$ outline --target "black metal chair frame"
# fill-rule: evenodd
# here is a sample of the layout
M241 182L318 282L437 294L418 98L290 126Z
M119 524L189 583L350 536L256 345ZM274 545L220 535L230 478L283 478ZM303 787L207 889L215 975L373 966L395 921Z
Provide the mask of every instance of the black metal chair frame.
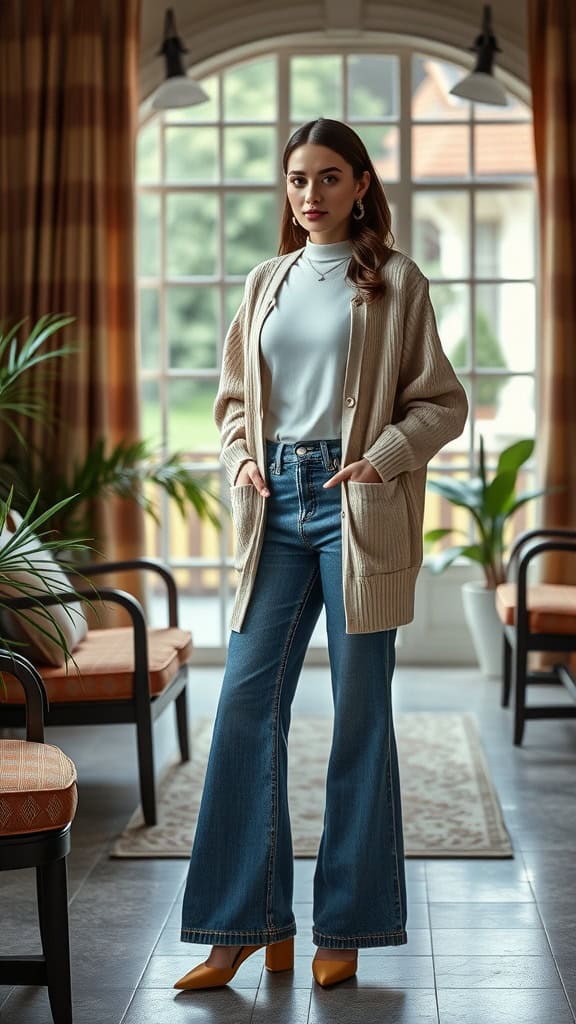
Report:
M576 702L576 679L565 663L557 663L548 671L528 671L528 655L530 651L576 651L576 634L544 633L531 633L529 626L529 615L527 605L527 575L529 565L535 557L549 551L576 551L576 531L557 528L540 528L527 531L518 536L511 550L506 579L512 582L516 573L517 594L515 624L503 626L503 672L502 707L508 707L513 682L515 699L513 743L518 746L522 744L526 720L535 719L576 718L576 707L566 704L526 705L527 686L531 684L542 684L563 685ZM528 542L530 547L523 551Z
M66 858L70 850L70 823L60 829L24 834L0 836L0 871L32 867L36 869L39 924L43 954L31 956L0 956L0 985L47 985L50 1004L55 1024L72 1024L72 1011ZM47 703L46 693L40 676L32 664L20 655L0 649L0 672L8 672L18 679L25 691L26 739L38 743L44 743L43 713Z
M146 619L141 605L131 594L109 587L91 589L79 588L74 592L36 598L21 598L5 600L5 606L15 609L41 605L46 606L77 601L79 595L93 602L101 600L122 606L129 614L133 631L134 657L134 689L132 698L113 700L92 700L72 702L55 702L45 710L45 724L49 726L82 725L98 725L132 723L136 725L140 791L144 820L148 827L157 823L153 738L153 723L171 702L175 702L176 723L180 754L183 762L190 759L187 700L188 665L182 665L169 685L160 694L150 695ZM83 577L88 577L122 571L152 571L163 579L167 592L169 627L178 627L177 589L173 575L165 565L152 559L131 560L91 564L79 568ZM12 727L22 725L24 710L20 705L0 703L0 726Z

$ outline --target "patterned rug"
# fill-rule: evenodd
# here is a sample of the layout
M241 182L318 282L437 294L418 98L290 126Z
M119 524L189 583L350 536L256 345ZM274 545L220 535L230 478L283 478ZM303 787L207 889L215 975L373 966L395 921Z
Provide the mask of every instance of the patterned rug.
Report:
M406 857L424 858L451 857L501 858L514 856L496 793L488 772L474 717L468 714L419 712L396 714L396 734L399 753ZM159 787L159 823L153 828L145 828L140 808L136 811L111 851L111 857L189 858L209 749L213 723L210 718L198 721L193 740L193 761L170 767ZM332 732L332 719L294 716L289 737L289 799L295 857L316 857L323 820L325 777Z

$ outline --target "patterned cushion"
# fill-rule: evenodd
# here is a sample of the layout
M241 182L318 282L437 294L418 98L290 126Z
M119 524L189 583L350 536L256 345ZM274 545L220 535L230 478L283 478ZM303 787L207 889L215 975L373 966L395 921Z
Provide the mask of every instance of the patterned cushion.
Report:
M529 628L532 633L576 634L576 586L541 583L527 586L527 600ZM498 586L496 592L496 607L501 621L506 625L514 625L516 610L516 583L506 583Z
M40 671L50 703L125 699L133 696L133 675L134 669L133 632L130 626L104 630L91 630L74 653L75 666L71 661L67 667L40 666ZM173 680L181 666L190 660L192 649L191 633L177 628L148 629L148 645L151 695L159 693ZM5 673L8 703L23 703L23 687L12 677Z
M76 769L74 763L57 747L48 744L9 739L0 741L0 837L62 828L73 820L77 805Z

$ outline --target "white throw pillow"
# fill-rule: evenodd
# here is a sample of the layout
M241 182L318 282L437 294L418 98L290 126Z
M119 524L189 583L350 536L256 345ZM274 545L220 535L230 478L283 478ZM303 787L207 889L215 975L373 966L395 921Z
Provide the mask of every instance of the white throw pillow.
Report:
M15 569L10 568L0 570L0 594L9 597L21 597L69 591L73 588L65 573L35 534L31 533L14 554ZM27 655L41 664L60 666L66 662L64 652L55 640L59 636L56 627L41 610L25 609L26 619L14 613L5 613L2 617L2 627L7 627L13 640L25 640L31 648ZM80 602L50 606L49 611L65 638L68 649L74 651L87 634L87 624ZM0 549L4 548L22 524L22 517L15 510L10 510L4 527L0 534ZM19 567L27 563L34 572ZM27 585L26 592L13 584ZM38 629L39 624L48 636Z

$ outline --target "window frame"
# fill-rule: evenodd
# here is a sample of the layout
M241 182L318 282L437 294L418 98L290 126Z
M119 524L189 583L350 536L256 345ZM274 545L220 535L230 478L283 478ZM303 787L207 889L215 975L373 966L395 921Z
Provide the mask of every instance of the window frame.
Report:
M173 378L218 381L224 331L219 339L216 369L170 370L167 337L167 287L214 285L219 293L220 324L226 324L226 287L243 284L246 275L227 275L220 264L217 276L169 278L166 274L166 209L168 193L217 193L219 205L220 255L224 252L224 203L227 192L271 192L275 197L275 208L279 224L284 194L280 173L277 182L234 182L223 180L223 133L226 125L276 126L276 166L280 169L283 148L292 128L290 117L290 61L293 56L336 55L341 59L343 104L347 104L347 57L360 54L391 55L399 60L399 118L351 119L350 126L393 123L399 126L399 180L384 183L386 195L395 208L394 230L397 248L410 253L413 234L413 197L419 192L459 191L469 194L468 256L470 269L474 264L476 230L475 197L479 192L510 190L530 190L535 193L534 211L537 207L535 175L522 179L490 179L413 180L412 175L412 131L414 123L447 125L445 118L412 119L412 57L417 54L458 64L466 71L466 57L451 47L416 39L402 42L387 41L379 32L372 41L341 37L335 39L261 42L204 62L196 78L219 75L218 119L197 121L198 126L217 128L219 181L208 183L179 184L165 182L166 152L163 139L166 128L190 123L187 116L160 125L160 180L156 183L138 183L136 192L160 194L160 275L138 277L138 285L158 287L160 352L158 370L141 369L140 382L158 380L163 450L167 448L168 430L168 389ZM277 116L276 120L224 119L222 77L226 69L270 56L276 58ZM468 464L442 468L442 474L458 473L475 465L479 431L476 416L476 385L481 377L530 377L536 386L539 370L537 345L534 371L493 370L480 373L475 361L475 284L534 284L536 324L539 316L538 273L538 223L535 215L534 232L534 275L527 278L477 277L472 274L448 279L449 283L464 286L469 294L467 331L471 340L471 366L459 375L471 385L470 428L466 444ZM171 557L168 530L168 499L161 494L159 556L176 569L200 567L220 570L219 600L221 652L226 642L228 617L232 599L230 543L231 524L223 516L224 528L220 534L218 558L208 559L191 556L180 560ZM477 119L473 103L465 119L450 118L449 125L470 124L470 167L474 167L475 124L507 123L499 113L492 121L484 115ZM188 468L197 473L216 472L220 477L223 498L228 493L223 471L216 456L213 461L189 461ZM527 105L526 91L519 81L513 89L506 81L510 94ZM143 104L140 130L158 116ZM430 284L446 284L446 278L430 276ZM535 401L535 437L538 431L538 409ZM533 476L533 464L527 468Z

